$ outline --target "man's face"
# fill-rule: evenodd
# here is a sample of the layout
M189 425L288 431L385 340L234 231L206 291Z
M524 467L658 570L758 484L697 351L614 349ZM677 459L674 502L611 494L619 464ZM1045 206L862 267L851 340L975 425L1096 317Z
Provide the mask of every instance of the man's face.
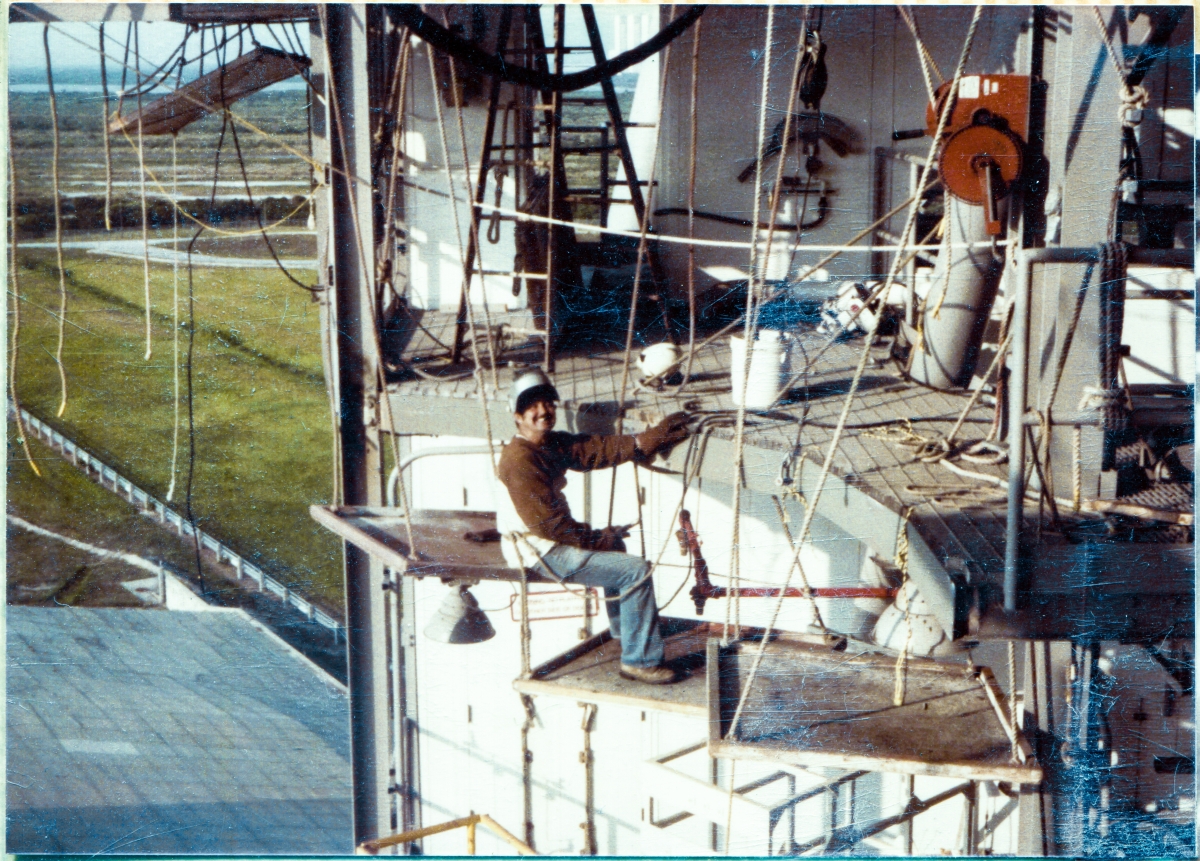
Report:
M537 444L541 443L549 432L554 428L556 421L556 404L553 400L539 398L532 403L522 412L515 413L515 420L518 432L523 437Z

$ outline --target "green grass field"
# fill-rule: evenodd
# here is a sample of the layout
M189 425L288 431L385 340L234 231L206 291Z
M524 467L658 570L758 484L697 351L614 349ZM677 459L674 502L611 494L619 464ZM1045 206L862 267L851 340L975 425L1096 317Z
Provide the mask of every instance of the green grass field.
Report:
M331 499L332 435L320 353L318 305L275 270L196 269L195 274L194 406L196 455L192 506L199 525L304 594L333 608L342 606L340 543L308 517L307 506ZM22 249L19 260L22 317L17 391L23 405L163 500L170 484L174 411L172 341L172 268L161 264L152 267L152 358L145 360L143 281L141 262L74 253L67 255L68 305L64 359L68 382L68 405L63 417L55 419L60 388L54 353L57 337L58 282L52 251ZM186 400L181 405L180 447L174 505L182 512L188 460ZM10 493L18 507L21 484L11 481L14 472L29 467L10 459ZM181 269L180 293L183 318L186 324L187 273ZM187 350L188 331L180 331L181 353Z

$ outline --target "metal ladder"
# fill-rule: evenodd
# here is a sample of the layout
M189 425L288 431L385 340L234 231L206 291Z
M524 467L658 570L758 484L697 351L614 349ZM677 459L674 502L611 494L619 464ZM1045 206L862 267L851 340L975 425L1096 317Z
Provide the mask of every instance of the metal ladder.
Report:
M550 168L548 218L566 220L569 203L594 203L599 206L601 226L606 226L614 186L626 185L639 224L646 218L645 200L627 139L626 127L610 76L601 81L603 97L572 97L559 92L540 91L538 103L531 105L527 118L519 108L513 126L530 128L528 139L522 142L518 132L513 143L495 141L498 111L511 111L513 103L503 107L500 102L501 81L493 77L474 192L472 215L451 359L453 364L461 361L468 321L469 292L472 275L508 275L545 282L544 315L545 335L544 364L548 373L554 371L555 259L575 242L572 233L562 225L550 224L545 273L475 271L479 251L479 220L489 174L497 168L504 173L509 167L532 168L545 164ZM523 58L544 74L550 73L549 54L554 58L554 74L562 74L565 53L590 50L597 66L607 60L593 9L589 4L580 7L591 44L569 48L564 43L565 5L559 4L554 7L554 45L547 46L537 6L525 6L522 12L529 40L525 48L509 49L514 10L508 6L501 11L496 52ZM570 189L567 182L564 155L598 155L600 163L600 179L597 188ZM602 126L563 126L563 107L569 104L606 106L609 124ZM563 147L562 133L601 134L599 144ZM609 180L610 153L616 152L625 171L624 180ZM549 158L540 161L533 156L536 150L549 148ZM501 221L517 221L517 215L493 215Z

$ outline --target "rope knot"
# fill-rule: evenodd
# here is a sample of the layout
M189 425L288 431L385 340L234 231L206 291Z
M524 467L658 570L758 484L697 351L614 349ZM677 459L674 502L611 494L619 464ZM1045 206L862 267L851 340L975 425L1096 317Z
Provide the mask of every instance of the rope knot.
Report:
M1096 386L1085 386L1078 408L1082 411L1096 411L1102 414L1104 427L1109 430L1116 431L1125 430L1128 426L1130 415L1125 403L1123 389L1119 388L1104 389Z
M1149 91L1141 84L1132 86L1123 82L1120 94L1121 103L1118 112L1118 117L1123 126L1131 128L1140 124L1143 118L1143 112L1149 102Z

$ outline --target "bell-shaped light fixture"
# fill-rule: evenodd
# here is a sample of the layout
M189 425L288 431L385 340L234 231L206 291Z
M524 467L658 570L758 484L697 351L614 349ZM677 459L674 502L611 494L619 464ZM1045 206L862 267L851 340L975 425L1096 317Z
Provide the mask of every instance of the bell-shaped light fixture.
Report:
M469 644L485 642L495 636L495 630L473 595L468 590L466 584L451 587L440 607L424 630L425 636L437 642L453 644Z

